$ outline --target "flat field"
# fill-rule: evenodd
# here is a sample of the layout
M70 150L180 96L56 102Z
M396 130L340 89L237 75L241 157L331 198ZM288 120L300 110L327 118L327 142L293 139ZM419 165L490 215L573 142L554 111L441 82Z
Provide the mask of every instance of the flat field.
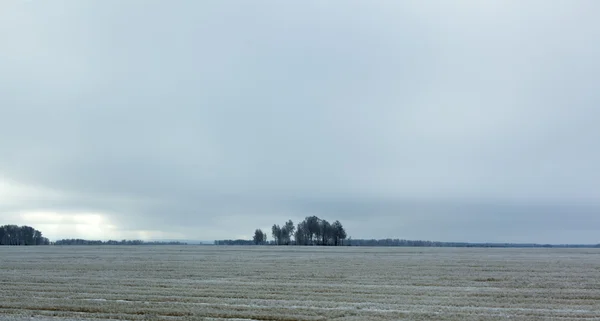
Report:
M548 320L600 320L600 249L512 249L320 247L241 247L191 246L80 246L0 247L0 320L245 320Z

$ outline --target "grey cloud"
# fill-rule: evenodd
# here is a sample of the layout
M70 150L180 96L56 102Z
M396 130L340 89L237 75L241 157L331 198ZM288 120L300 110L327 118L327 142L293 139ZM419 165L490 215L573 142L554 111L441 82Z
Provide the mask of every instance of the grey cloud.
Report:
M347 223L354 237L390 236L450 240L554 240L550 230L566 230L556 241L597 242L590 214L597 210L600 155L595 140L600 136L597 85L600 26L594 14L599 6L593 2L566 4L541 2L513 3L451 3L434 6L417 2L388 3L340 2L271 3L226 5L191 2L130 1L117 4L100 1L76 2L13 2L0 11L0 42L7 46L0 54L0 173L11 180L68 194L65 200L39 200L1 207L0 211L47 209L70 212L95 210L109 215L119 228L179 230L190 237L244 235L257 227L317 213Z

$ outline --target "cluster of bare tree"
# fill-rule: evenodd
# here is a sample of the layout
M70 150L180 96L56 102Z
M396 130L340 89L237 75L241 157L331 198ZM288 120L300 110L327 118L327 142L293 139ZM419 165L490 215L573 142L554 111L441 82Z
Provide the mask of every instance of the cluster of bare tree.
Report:
M43 237L41 232L29 226L5 225L0 227L0 245L48 245L49 241L47 238Z
M263 245L268 244L267 238L268 238L267 234L265 233L260 229L256 229L252 241L242 240L228 240L220 241L220 244L218 240L214 243L217 245L253 245L251 244L259 245Z
M275 223L272 227L272 234L274 241L275 245L290 245L292 242L291 238L294 236L295 227L293 222L294 221L290 220L281 227Z
M331 224L327 220L321 219L316 216L309 216L295 226L291 220L287 221L282 227L276 224L272 226L273 245L329 245L334 246L343 245L343 241L346 239L347 235L341 223L337 220ZM253 242L258 245L267 243L267 234L258 228L253 236Z

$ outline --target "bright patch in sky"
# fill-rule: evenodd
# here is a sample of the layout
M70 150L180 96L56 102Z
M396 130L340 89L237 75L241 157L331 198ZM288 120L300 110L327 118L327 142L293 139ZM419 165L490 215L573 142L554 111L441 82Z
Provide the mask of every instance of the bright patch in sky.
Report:
M61 213L49 211L32 211L20 213L21 222L28 225L36 226L48 236L55 238L59 236L74 238L97 239L103 239L101 240L120 238L118 229L107 219L105 215L97 213Z

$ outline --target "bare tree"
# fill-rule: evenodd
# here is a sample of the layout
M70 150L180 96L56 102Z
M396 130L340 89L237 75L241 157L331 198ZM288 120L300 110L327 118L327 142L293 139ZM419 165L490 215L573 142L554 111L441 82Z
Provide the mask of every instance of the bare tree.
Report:
M256 229L255 232L253 239L253 240L256 245L260 245L265 243L267 238L266 234L260 229Z
M282 243L282 230L279 225L273 225L272 230L272 235L274 239L276 245L281 245Z
M341 223L337 220L332 224L332 231L333 235L334 243L335 246L339 245L343 245L343 241L347 236L345 231Z
M284 243L287 245L291 244L291 238L294 234L295 228L294 224L292 220L288 220L288 222L286 222L283 228L285 230L284 234L285 236Z
M295 241L296 245L308 245L309 240L308 229L306 223L306 221L304 221L300 223L299 222L295 233Z

